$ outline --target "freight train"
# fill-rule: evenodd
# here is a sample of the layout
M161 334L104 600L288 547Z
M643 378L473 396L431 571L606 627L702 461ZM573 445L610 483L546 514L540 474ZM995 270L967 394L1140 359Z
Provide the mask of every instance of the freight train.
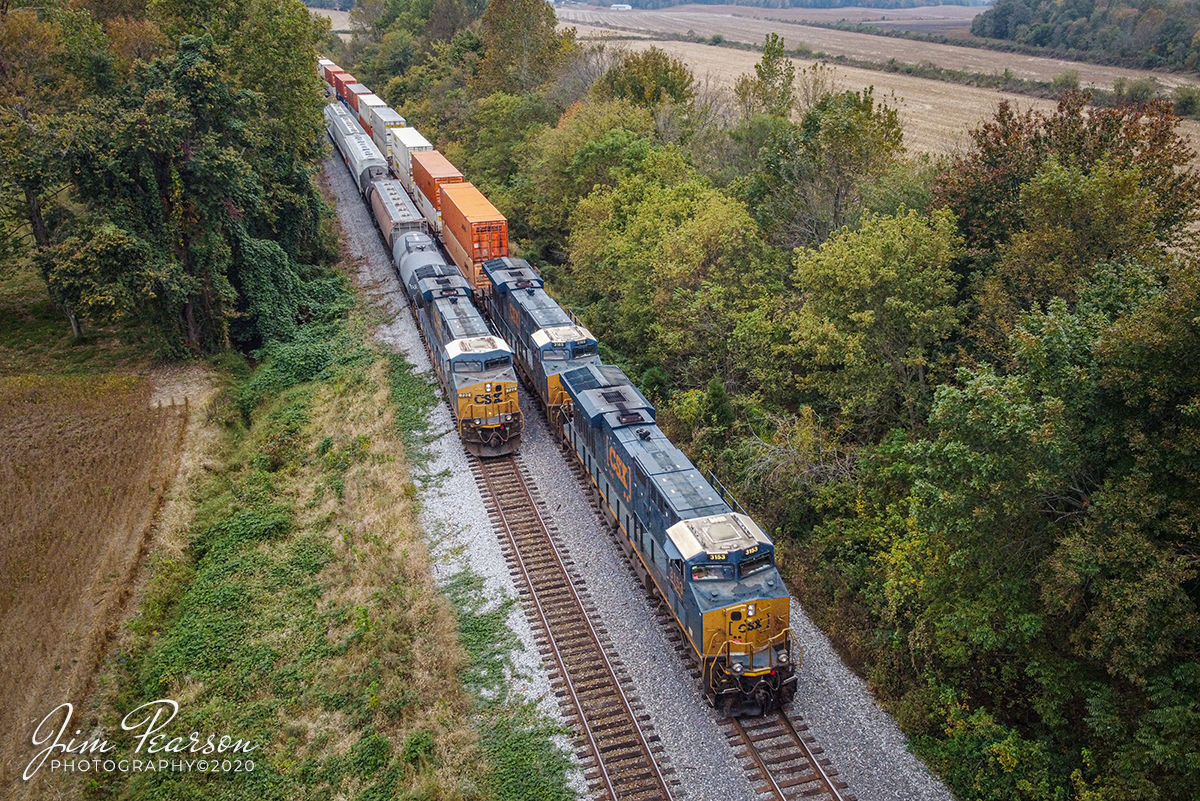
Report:
M323 60L318 68L334 101L326 110L327 128L373 213L428 344L438 377L457 414L460 435L470 452L492 457L516 451L524 422L517 404L517 373L538 398L552 431L578 460L646 589L656 591L669 607L701 671L700 689L708 702L728 715L760 714L789 702L796 693L798 657L789 625L790 599L775 565L773 542L723 490L715 489L657 427L654 408L618 367L602 364L596 338L546 293L540 276L529 263L508 255L506 220L464 175L393 111L371 100L374 96L333 63ZM386 148L375 148L362 125L381 126L401 121L385 130ZM397 180L376 173L380 158Z

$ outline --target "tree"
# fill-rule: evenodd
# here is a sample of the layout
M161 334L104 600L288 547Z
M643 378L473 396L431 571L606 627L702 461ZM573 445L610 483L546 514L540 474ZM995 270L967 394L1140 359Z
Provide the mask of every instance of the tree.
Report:
M956 215L968 249L981 254L1009 241L1012 235L1023 227L1019 203L1022 187L1036 175L1048 158L1055 155L1061 164L1088 172L1101 161L1114 169L1138 169L1140 185L1152 193L1157 211L1154 222L1155 235L1166 245L1179 243L1197 218L1200 207L1200 175L1189 166L1195 152L1178 130L1179 123L1167 101L1154 101L1143 106L1108 109L1086 109L1088 95L1068 91L1051 116L1030 110L1018 114L1007 101L1002 101L994 118L972 133L972 151L951 161L935 185L935 205L947 205Z
M694 78L690 70L679 60L652 46L649 50L627 53L596 82L592 92L601 100L621 98L652 110L666 102L686 105L694 95Z
M813 246L852 220L862 203L862 187L881 178L903 151L901 128L896 110L884 104L876 104L872 87L859 92L845 92L820 98L806 114L799 125L776 125L760 152L746 186L746 197L772 243L782 247Z
M761 113L785 119L789 119L795 104L795 65L786 54L784 39L775 33L769 33L764 42L762 59L755 65L755 75L744 74L738 78L733 89L747 119Z
M716 374L731 387L744 379L729 344L739 316L782 290L782 274L757 235L757 229L743 206L702 180L673 147L651 150L638 169L625 172L613 187L599 187L579 203L571 217L570 264L554 287L570 306L577 307L598 337L638 368L661 367L673 376L678 387L701 388Z
M842 231L823 244L819 250L797 250L794 280L803 305L786 320L793 341L790 350L797 387L831 400L842 413L875 431L898 424L913 430L921 428L933 389L936 372L943 362L942 345L956 330L961 314L954 304L956 281L950 266L959 246L950 215L941 211L927 220L911 212L898 217L867 217L859 231Z
M487 93L498 91L524 93L550 80L564 61L576 48L573 28L560 34L557 30L557 18L553 8L542 0L491 0L482 18L482 34L485 56L476 80L478 90Z

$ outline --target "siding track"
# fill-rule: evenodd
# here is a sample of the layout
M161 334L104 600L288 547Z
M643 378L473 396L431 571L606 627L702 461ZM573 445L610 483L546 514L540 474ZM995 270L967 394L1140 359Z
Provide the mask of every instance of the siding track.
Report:
M526 611L537 632L543 657L548 666L564 716L579 729L575 744L585 775L598 797L619 801L671 801L681 795L646 715L633 694L621 663L612 656L604 630L591 623L592 607L579 586L581 581L570 560L563 555L554 541L554 527L543 519L538 498L525 478L520 456L472 461L472 468L497 531L502 535L514 579L527 590Z

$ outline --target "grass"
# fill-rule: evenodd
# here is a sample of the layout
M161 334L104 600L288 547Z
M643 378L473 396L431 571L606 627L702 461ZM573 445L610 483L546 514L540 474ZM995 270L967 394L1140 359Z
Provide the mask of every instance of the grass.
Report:
M74 340L65 313L52 301L41 278L31 264L26 260L0 271L0 377L29 373L65 375L72 374L101 374L113 371L143 368L151 364L152 356L141 343L122 341L119 330L85 328L82 339Z

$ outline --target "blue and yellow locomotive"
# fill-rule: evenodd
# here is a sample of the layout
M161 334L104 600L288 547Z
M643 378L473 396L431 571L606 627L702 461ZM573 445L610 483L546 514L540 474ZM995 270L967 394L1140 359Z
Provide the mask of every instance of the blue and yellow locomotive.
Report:
M558 431L571 416L571 399L564 389L560 378L563 373L581 366L600 363L597 342L590 332L570 317L543 289L543 281L534 269L523 259L504 257L482 263L484 275L483 309L504 338L513 347L518 369L540 398L553 431Z
M518 385L510 348L503 340L493 335L471 302L472 288L454 265L447 262L433 239L425 233L409 232L396 238L393 250L394 262L421 329L427 340L436 372L454 411L461 438L470 453L483 457L500 456L514 453L518 449L523 428L523 419L518 406Z
M618 368L595 364L562 373L562 384L572 401L573 415L563 431L622 535L622 541L647 589L655 588L669 605L702 669L701 690L709 702L727 714L760 714L792 700L797 682L791 644L789 596L775 566L773 543L749 517L733 509L655 424L654 408Z

